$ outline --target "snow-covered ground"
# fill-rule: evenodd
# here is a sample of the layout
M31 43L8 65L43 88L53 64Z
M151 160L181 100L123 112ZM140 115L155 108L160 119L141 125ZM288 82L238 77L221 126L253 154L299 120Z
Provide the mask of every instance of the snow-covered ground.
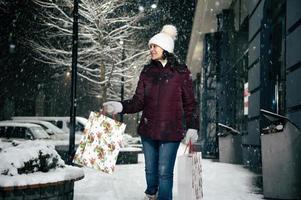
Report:
M142 200L144 197L145 184L144 173L144 162L143 154L140 154L138 164L124 165L116 165L116 171L112 174L107 174L90 169L84 167L85 174L85 178L75 183L75 187L74 200L81 200ZM263 195L259 193L260 189L253 185L256 175L240 165L236 165L217 162L206 159L202 159L204 200L254 200L263 199ZM174 199L177 200L177 194L176 187L174 187ZM184 147L181 144L178 155L182 152ZM176 171L175 173L175 185L177 180Z

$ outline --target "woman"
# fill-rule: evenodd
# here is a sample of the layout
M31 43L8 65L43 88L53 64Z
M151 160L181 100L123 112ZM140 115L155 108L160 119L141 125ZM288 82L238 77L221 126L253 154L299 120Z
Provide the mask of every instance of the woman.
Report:
M186 134L185 142L191 140L195 142L198 137L197 133L198 125L198 117L196 113L196 104L194 97L191 74L186 65L179 64L173 54L174 46L174 41L177 35L177 31L175 27L171 25L165 25L161 32L152 37L149 42L151 60L149 64L145 66L140 75L136 91L132 99L120 102L112 101L104 102L103 107L104 111L110 114L125 113L134 113L143 111L138 129L138 133L141 137L145 159L145 172L147 185L146 194L146 199L172 200L173 173L176 156L179 145ZM183 122L186 122L187 133L184 129Z

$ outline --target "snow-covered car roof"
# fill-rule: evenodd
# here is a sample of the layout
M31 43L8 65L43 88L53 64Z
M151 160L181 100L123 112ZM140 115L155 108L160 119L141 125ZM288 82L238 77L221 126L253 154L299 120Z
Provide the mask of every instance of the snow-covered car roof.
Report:
M33 127L37 127L41 128L39 125L30 123L15 122L13 121L0 121L0 127L10 126L19 127L29 127L27 128Z
M13 121L25 123L28 122L28 123L32 123L40 125L42 125L55 132L56 133L62 134L66 133L59 128L50 122L41 120L25 119L17 119L13 120Z
M23 119L21 120L26 119L41 120L45 119L50 120L67 120L65 119L69 120L71 118L68 116L15 116L10 119L16 120ZM87 119L83 117L76 116L77 121L78 119L82 122L87 121Z

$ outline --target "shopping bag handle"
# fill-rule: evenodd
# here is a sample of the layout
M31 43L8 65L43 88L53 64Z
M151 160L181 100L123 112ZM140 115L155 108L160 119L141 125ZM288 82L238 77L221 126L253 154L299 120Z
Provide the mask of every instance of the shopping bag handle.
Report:
M186 145L186 149L185 147L184 154L185 154L187 150L188 147L189 149L189 154L196 152L192 144L191 138L187 144Z

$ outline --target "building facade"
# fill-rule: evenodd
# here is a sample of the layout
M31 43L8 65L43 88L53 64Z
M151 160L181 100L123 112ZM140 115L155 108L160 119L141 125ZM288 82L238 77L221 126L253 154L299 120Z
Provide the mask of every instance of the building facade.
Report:
M301 58L300 54L301 46L301 14L297 11L301 6L301 1L295 0L230 0L224 2L223 9L218 3L208 4L209 11L197 6L196 15L199 21L195 20L187 61L192 68L199 92L198 97L200 101L201 120L200 143L205 154L220 157L228 156L232 159L225 159L226 162L240 163L255 171L261 172L262 166L262 145L261 137L265 130L271 130L274 124L264 116L264 111L285 117L297 126L301 128L301 95L297 88L301 81ZM207 15L202 12L215 12L216 20L211 22L216 26L211 31L203 32L200 24L207 19L199 17ZM199 0L198 4L205 5L206 1ZM283 134L291 134L284 127ZM231 139L225 139L228 134Z

